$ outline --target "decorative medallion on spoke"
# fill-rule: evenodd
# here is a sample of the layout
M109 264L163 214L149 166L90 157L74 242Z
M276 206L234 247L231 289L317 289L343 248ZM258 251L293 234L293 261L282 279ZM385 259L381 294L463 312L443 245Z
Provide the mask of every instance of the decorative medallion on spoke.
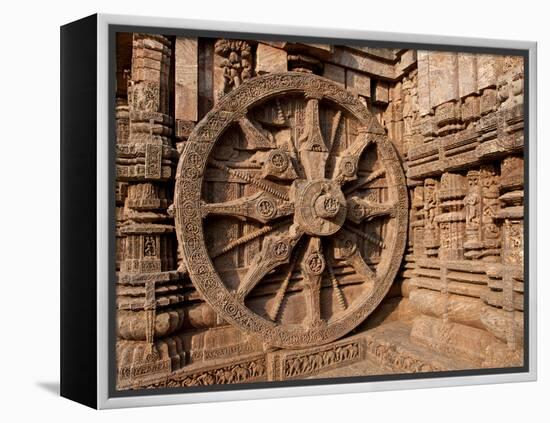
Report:
M318 345L338 339L359 325L377 306L389 290L401 263L405 246L408 209L405 179L398 157L383 128L357 98L331 81L314 75L288 72L251 79L224 97L195 128L184 148L178 167L175 198L177 233L191 280L203 297L224 320L263 339L269 345L290 348Z

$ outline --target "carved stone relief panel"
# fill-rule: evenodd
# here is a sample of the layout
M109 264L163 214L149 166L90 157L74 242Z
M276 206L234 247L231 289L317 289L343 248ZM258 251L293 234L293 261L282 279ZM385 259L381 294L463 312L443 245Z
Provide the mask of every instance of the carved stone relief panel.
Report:
M523 364L524 260L523 61L521 57L263 40L190 37L147 34L117 35L116 147L117 388L122 389L196 386L264 381L517 366Z
M233 91L195 128L186 145L179 164L175 198L177 231L194 285L223 319L259 337L268 344L287 348L323 344L341 337L363 321L383 298L398 270L405 245L408 202L403 174L395 151L377 122L357 99L326 79L297 72L256 77ZM217 185L236 187L219 195L208 187L215 175ZM254 255L245 254L250 245L259 252ZM229 255L234 259L222 262L218 258ZM221 251L215 240L221 236Z

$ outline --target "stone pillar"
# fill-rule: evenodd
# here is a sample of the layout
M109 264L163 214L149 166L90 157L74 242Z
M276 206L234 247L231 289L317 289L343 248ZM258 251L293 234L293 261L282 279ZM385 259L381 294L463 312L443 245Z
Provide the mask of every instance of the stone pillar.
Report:
M424 214L423 210L424 204L424 187L420 185L415 187L412 195L411 208L411 216L410 220L411 232L410 237L413 249L413 254L416 258L420 258L424 256L425 252L423 234L424 236Z
M482 165L480 169L480 175L482 188L481 191L481 212L482 231L483 253L483 260L494 262L499 261L501 238L500 229L496 222L496 218L498 214L499 206L499 177L496 173L495 168L491 165Z
M175 46L175 91L174 101L175 129L175 137L180 143L176 144L179 152L183 149L183 142L187 139L199 118L199 43L197 38L176 37Z
M122 224L124 221L124 204L127 196L128 186L128 182L117 182L116 186L115 197L116 231L116 270L120 271L122 263L124 259L125 251L125 244L126 238L121 229ZM124 90L124 97L118 97L117 99L115 115L116 117L116 139L117 145L127 144L129 136L129 114L126 94L126 90Z
M415 144L417 138L418 130L417 126L419 113L418 96L417 82L418 83L417 71L413 71L410 76L404 78L402 86L403 98L403 109L402 118L403 116L402 131L403 155L406 156L411 145Z
M180 340L165 337L174 333L182 326L184 311L178 304L183 300L177 295L181 285L176 269L174 224L167 211L178 154L172 145L172 133L173 121L169 114L170 89L169 85L172 42L162 35L134 34L132 44L132 67L128 90L128 107L121 103L117 108L117 176L121 186L117 196L117 203L124 206L118 216L120 220L119 231L124 243L123 254L120 258L120 270L117 277L118 339L117 345L118 387L122 388L145 384L182 366L186 362ZM124 128L128 118L128 131ZM167 305L171 305L171 309L163 309Z
M501 265L493 267L492 276L496 276L496 280L501 279L500 286L495 286L493 292L502 298L497 298L493 295L488 297L489 302L500 307L505 314L505 322L501 325L504 330L505 340L511 351L521 349L523 340L521 328L523 327L523 307L524 235L524 202L523 179L523 158L515 156L511 156L504 159L501 166L500 195L499 200L502 206L495 217L495 221L499 223L502 228L502 242Z
M438 212L438 184L436 180L427 177L424 182L424 204L423 208L424 216L424 226L423 237L425 253L427 257L437 257L440 242L439 239L439 231L436 219Z
M460 260L464 258L464 242L463 237L465 216L463 210L463 199L465 195L464 179L462 175L451 173L444 173L441 178L440 187L438 195L440 203L440 214L435 218L439 225L440 241L439 259L443 261L456 260Z
M481 259L485 261L498 261L498 257L500 253L500 230L498 226L495 222L499 207L498 176L495 172L494 167L490 165L484 165L478 170L470 170L466 175L468 183L467 194L464 198L466 229L465 233L466 239L464 246L465 250L465 257L469 259Z
M480 252L482 247L481 234L481 215L482 211L481 206L481 196L480 173L478 170L470 170L467 174L467 193L464 199L465 221L465 241L464 245L465 253L465 257L469 259L476 259L480 256Z

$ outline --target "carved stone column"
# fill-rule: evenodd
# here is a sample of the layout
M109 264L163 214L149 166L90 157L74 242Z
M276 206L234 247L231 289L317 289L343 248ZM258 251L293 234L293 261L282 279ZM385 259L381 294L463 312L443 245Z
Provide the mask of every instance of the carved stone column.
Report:
M499 200L502 207L495 216L495 221L502 229L502 245L501 262L490 267L488 273L492 280L487 295L483 298L489 305L483 317L483 321L493 333L507 344L509 351L495 353L495 361L513 361L521 363L523 351L523 311L524 273L523 265L524 261L524 224L523 158L511 156L504 159L501 166L500 195Z
M162 338L175 332L182 326L184 311L178 305L182 300L178 294L179 287L175 259L175 239L173 222L167 212L171 190L170 181L174 175L177 153L172 146L172 130L173 120L169 115L169 78L171 54L171 41L162 36L142 34L133 34L131 79L128 86L128 108L121 103L117 109L117 178L124 187L124 197L120 192L116 200L124 200L119 233L124 240L117 284L118 330L119 341L117 345L118 385L122 387L145 383L148 379L166 374L184 364L185 358L181 343L178 339ZM124 130L127 116L129 131ZM162 309L167 305L172 305L171 309Z
M402 128L403 155L407 156L409 147L417 142L418 138L418 120L419 116L418 107L418 75L416 70L411 75L403 80L403 111L402 115L403 119Z
M465 241L464 246L466 258L473 259L479 257L482 246L481 235L481 196L480 173L478 170L470 170L467 174L467 193L464 199L465 221Z
M439 246L439 231L437 221L435 220L438 213L438 184L436 180L427 177L424 182L424 205L423 209L424 215L424 230L423 237L426 257L437 257Z
M499 178L493 166L484 164L481 168L482 196L482 217L483 233L482 233L484 252L484 260L489 261L497 261L500 254L500 229L497 225L495 220L498 214L499 206Z
M117 182L116 186L115 197L116 207L115 211L116 215L116 270L119 271L125 256L125 236L122 232L121 227L124 221L124 204L127 196L128 186L128 182ZM117 97L116 112L116 141L118 145L127 144L129 135L129 114L126 94L124 91L124 97Z
M440 187L438 195L440 203L440 207L441 213L434 219L439 223L440 241L439 259L444 261L451 260L459 260L463 259L464 253L464 243L463 236L465 219L463 210L463 199L465 194L464 179L462 175L450 173L446 173L442 175Z
M425 252L423 234L424 236L424 210L423 212L424 204L424 186L415 186L413 192L411 204L411 216L410 220L411 232L410 236L413 249L414 256L418 258L423 257Z

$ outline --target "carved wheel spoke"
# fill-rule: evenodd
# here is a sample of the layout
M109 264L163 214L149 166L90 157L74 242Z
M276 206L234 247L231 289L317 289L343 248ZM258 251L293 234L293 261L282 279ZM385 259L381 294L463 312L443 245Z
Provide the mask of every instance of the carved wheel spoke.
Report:
M341 310L345 310L347 308L347 304L345 298L334 271L333 264L333 260L331 259L327 261L327 269L330 280L334 293L336 296L339 306Z
M211 253L211 257L214 258L218 257L240 246L250 242L260 237L268 234L278 228L279 226L291 223L290 222L280 221L275 225L267 225L262 228L241 237L237 238L237 239L226 244L221 248L215 250Z
M293 257L289 265L284 278L278 290L277 290L273 304L268 314L271 320L276 321L279 314L280 308L284 299L292 274L296 266L298 256L296 252L293 252Z
M338 256L350 264L358 275L366 282L371 283L375 283L377 279L376 273L372 270L361 255L359 245L357 241L357 235L348 231L343 229L335 241L335 251Z
M266 223L278 218L291 215L293 212L293 203L282 200L266 192L259 192L253 195L235 200L219 203L203 203L201 208L203 217L214 214L217 215L226 215L236 217L244 220L249 219L257 221L262 223Z
M298 176L293 163L292 157L287 151L280 149L273 149L266 156L262 171L262 177L271 179L291 181L296 180Z
M356 235L370 243L374 246L381 248L385 248L386 246L384 242L380 239L378 235L371 233L365 232L353 226L347 224L344 225L344 229Z
M367 186L371 182L385 175L387 171L383 168L382 168L375 171L368 175L355 180L353 184L348 185L343 191L346 196L356 190L361 189Z
M304 134L299 140L299 154L300 160L308 180L317 180L325 177L325 171L326 163L329 153L321 131L319 119L319 99L308 99L305 112L306 116L306 120Z
M331 133L329 143L330 153L334 153L337 142L336 144L336 137L340 128L340 124L342 121L342 111L338 110L334 116L331 128Z
M375 134L381 130L372 128L376 128L372 126L368 128L365 127L359 128L359 132L353 144L346 149L337 160L333 178L336 181L341 184L357 179L358 163L364 151L370 144L375 143L380 139L380 134Z
M264 238L261 251L250 265L249 270L244 277L236 292L237 297L242 301L260 281L271 271L282 264L289 263L292 251L303 234L303 232L296 225L292 225L287 233L281 227L276 234L270 235Z
M397 155L385 132L358 99L332 82L314 75L288 72L252 78L221 98L217 105L195 128L186 143L180 159L176 189L176 229L192 282L220 317L246 332L253 332L269 345L292 348L320 345L342 337L365 319L383 299L397 273L405 246L405 232L401 229L407 226L407 195L404 175ZM219 177L220 171L210 172L205 187L203 181L208 167L222 170L228 177ZM236 158L234 162L218 159L224 157ZM255 193L242 196L253 186ZM206 191L210 197L208 202L202 197ZM236 219L214 219L218 215Z
M321 313L321 285L323 274L326 268L326 264L321 245L321 239L317 237L311 237L302 262L302 272L304 280L304 288L307 312L307 318L306 325L310 327L316 327L322 324Z
M252 121L247 117L243 117L238 120L239 126L245 135L247 139L249 146L258 149L270 149L274 147L275 143L272 136L270 136L269 132L261 127L259 124Z
M366 263L360 253L356 251L345 260L354 268L354 269L357 274L361 276L365 283L375 284L377 280L376 274L372 270Z
M395 215L397 206L393 203L379 203L363 199L357 197L348 198L347 205L347 218L353 222L358 224L366 220L370 220L376 217L392 216Z
M288 189L274 184L262 179L257 178L253 176L248 173L238 169L233 169L219 161L210 158L209 163L214 167L224 171L233 176L251 184L271 194L276 197L281 199L287 201L289 200Z

